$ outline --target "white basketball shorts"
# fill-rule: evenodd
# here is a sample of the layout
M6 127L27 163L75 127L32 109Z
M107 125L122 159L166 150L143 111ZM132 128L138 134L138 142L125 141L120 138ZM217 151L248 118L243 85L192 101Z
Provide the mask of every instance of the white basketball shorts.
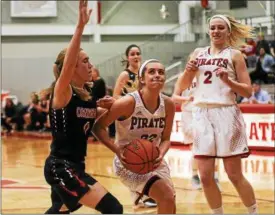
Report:
M142 197L144 193L144 188L147 183L153 176L157 176L162 179L166 180L173 190L174 190L173 182L172 182L170 174L170 170L165 160L163 160L157 169L149 173L141 175L139 174L134 173L124 167L116 155L113 162L113 166L115 174L119 177L120 181L129 188L131 192L134 192L138 194L138 196Z
M190 111L182 111L181 118L181 124L183 136L183 140L184 144L189 144L193 143L193 133L192 118L192 112Z
M194 133L193 152L196 158L197 157L205 156L210 157L227 157L241 155L246 158L249 154L249 150L247 144L247 140L244 120L241 111L237 105L232 105L232 106L206 107L202 107L196 108L193 114L193 129Z

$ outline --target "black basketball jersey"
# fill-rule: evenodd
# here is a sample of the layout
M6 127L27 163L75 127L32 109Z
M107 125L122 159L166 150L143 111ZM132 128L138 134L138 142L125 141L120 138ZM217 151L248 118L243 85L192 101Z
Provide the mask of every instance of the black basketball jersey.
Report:
M121 96L123 96L129 93L136 91L138 86L138 78L137 74L136 74L132 72L128 69L125 69L126 72L127 70L129 77L129 79L123 88L121 94Z
M84 161L86 155L87 149L87 141L96 117L96 102L94 98L89 101L83 101L74 92L67 106L61 109L53 109L50 104L50 121L52 130L52 134L53 138L51 146L51 155L68 159L74 161ZM51 101L52 104L52 98Z

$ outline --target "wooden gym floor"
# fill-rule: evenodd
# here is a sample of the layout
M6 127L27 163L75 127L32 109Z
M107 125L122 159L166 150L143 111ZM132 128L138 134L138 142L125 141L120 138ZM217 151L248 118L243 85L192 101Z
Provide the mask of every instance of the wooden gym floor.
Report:
M50 140L44 139L30 139L14 137L2 137L2 177L1 182L2 190L2 214L30 214L36 213L43 214L50 205L50 191L48 186L44 179L43 172L43 167L45 159L49 153L49 148ZM177 205L177 213L184 214L192 214L211 213L204 197L202 190L193 190L190 183L191 171L190 164L191 152L181 147L172 147L165 158L168 162L171 168L171 172L177 195L176 201ZM145 208L133 209L130 194L127 189L115 176L112 169L112 160L114 155L101 144L89 144L88 148L87 165L87 172L91 174L112 193L117 197L124 206L124 213L156 213L156 209L147 209ZM274 153L270 153L266 152L261 155L253 154L248 158L243 160L243 167L245 175L255 189L257 201L259 208L259 213L266 214L274 214L274 174L275 170L274 159ZM234 188L229 182L222 165L221 161L219 161L219 177L222 193L224 208L225 213L236 214L242 214L247 213L246 209L241 202ZM74 213L81 214L99 213L89 208L83 207Z

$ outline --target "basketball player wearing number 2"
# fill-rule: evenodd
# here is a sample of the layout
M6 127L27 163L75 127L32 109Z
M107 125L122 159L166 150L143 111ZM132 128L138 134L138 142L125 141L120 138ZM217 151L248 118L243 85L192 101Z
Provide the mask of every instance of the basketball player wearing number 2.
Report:
M209 47L201 48L197 48L190 57L191 59L187 64L181 83L182 88L185 89L190 85L194 77L196 77L197 83L193 104L197 107L193 113L193 119L194 139L193 152L198 162L198 167L201 181L206 199L214 214L223 214L222 201L221 193L216 184L214 178L214 165L216 157L223 159L225 170L230 180L236 189L242 201L247 208L249 214L253 214L257 213L257 209L255 197L253 189L242 173L241 158L249 155L244 121L241 112L236 103L236 93L244 97L250 97L252 92L252 88L244 59L241 52L235 48L239 46L244 38L252 38L252 27L240 23L232 17L221 15L215 15L209 19L209 32L211 43Z
M127 186L133 192L139 193L141 198L144 194L154 199L157 203L158 213L172 214L176 212L175 201L175 191L171 180L169 167L163 158L170 146L170 136L172 128L175 111L175 107L170 97L160 94L165 82L165 68L158 60L152 59L143 63L139 70L139 90L133 92L115 101L110 110L101 116L94 125L93 132L99 140L115 153L114 166L115 173L119 178L123 184ZM154 170L145 174L137 174L125 168L123 164L128 162L123 155L123 148L129 143L140 138L146 138L159 147L159 156L154 162ZM116 119L116 139L114 143L108 136L106 129Z

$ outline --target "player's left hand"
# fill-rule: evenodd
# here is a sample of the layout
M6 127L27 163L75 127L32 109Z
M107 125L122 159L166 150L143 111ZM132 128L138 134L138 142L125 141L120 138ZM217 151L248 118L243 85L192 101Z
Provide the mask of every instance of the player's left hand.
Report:
M124 150L125 146L120 146L119 148L118 146L117 152L118 153L116 153L123 166L126 166L126 159L124 155Z
M92 11L92 9L89 9L88 6L88 0L79 0L79 9L78 22L78 26L82 26L82 27L86 25L89 21Z
M158 168L158 167L161 163L163 159L164 155L158 147L159 152L159 156L154 160L153 167L154 169Z
M223 70L224 69L217 69L216 74L223 82L227 84L227 82L228 84L230 80L229 80L228 76L228 72Z
M115 100L113 97L109 96L106 96L102 98L97 101L97 106L105 109L110 109Z

